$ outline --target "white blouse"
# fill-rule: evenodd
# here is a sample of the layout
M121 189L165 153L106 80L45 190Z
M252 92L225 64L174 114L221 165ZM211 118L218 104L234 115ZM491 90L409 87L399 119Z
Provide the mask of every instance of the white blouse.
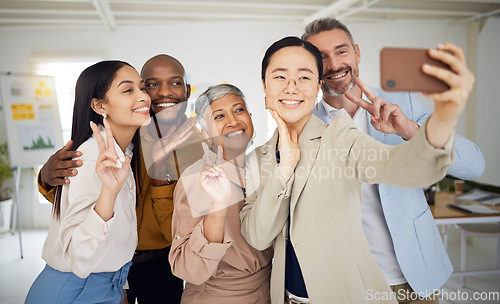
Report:
M117 271L126 263L131 260L137 245L136 194L136 187L134 178L131 168L125 182L116 199L113 217L106 222L95 212L94 207L100 194L102 185L95 171L99 150L94 135L77 148L82 154L83 165L78 170L78 174L70 179L70 183L63 186L61 198L60 213L59 220L54 215L49 226L48 235L43 248L42 257L48 265L57 270L64 272L71 272L84 279L91 273ZM125 154L131 158L133 144L128 145ZM115 147L119 157L124 155L115 140ZM104 130L102 127L101 132L104 139L106 138Z

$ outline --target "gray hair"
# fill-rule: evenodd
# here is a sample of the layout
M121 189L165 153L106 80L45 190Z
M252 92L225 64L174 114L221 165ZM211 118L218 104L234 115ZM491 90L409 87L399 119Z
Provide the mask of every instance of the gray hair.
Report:
M308 24L305 29L305 33L302 35L301 39L306 40L312 36L320 33L326 31L337 29L341 30L345 32L349 38L354 48L355 42L353 37L346 25L334 18L328 17L317 19Z
M202 128L207 128L205 117L206 111L209 105L216 100L221 98L229 94L233 94L240 97L245 101L245 98L243 94L240 89L233 85L229 84L219 84L217 85L211 86L198 97L195 103L195 112L197 119L200 124Z

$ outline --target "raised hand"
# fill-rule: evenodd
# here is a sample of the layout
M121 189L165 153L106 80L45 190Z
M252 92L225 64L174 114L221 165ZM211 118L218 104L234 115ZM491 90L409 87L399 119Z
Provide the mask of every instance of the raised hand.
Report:
M298 135L295 130L289 131L284 122L276 111L272 109L269 109L270 113L277 123L278 127L279 138L278 147L280 154L280 162L278 165L278 170L286 183L289 180L293 174L297 164L300 159L300 149L298 145Z
M153 146L152 151L152 159L153 163L151 177L157 179L165 179L165 174L167 169L165 160L171 153L188 139L193 133L193 129L196 123L196 117L189 117L182 125L178 127L174 125L170 126L164 134L162 134L162 138L158 139Z
M468 69L466 63L464 54L462 49L450 43L437 45L437 50L429 50L429 57L440 60L449 66L452 71L434 66L427 65L423 65L422 69L424 73L435 77L445 82L450 86L449 90L439 93L423 93L428 97L434 99L434 113L428 118L426 133L428 142L436 148L440 148L444 147L455 127L467 101L467 99L472 90L475 81L475 77Z
M451 43L445 43L437 46L437 50L429 50L429 57L440 60L450 66L452 71L428 65L424 65L422 69L424 73L435 77L443 81L449 85L450 89L444 92L430 94L424 93L427 97L432 98L435 102L434 112L439 118L443 122L451 121L456 123L464 108L468 97L472 90L475 80L474 75L468 70L463 51L463 49Z
M130 158L126 156L118 157L116 152L114 140L111 127L107 121L103 119L106 135L106 143L104 140L96 124L92 122L90 124L96 139L100 153L96 163L96 168L95 170L102 184L102 190L107 191L117 195L121 189L129 173L130 165Z
M202 188L212 200L212 205L209 212L220 210L227 207L229 205L231 197L231 187L230 182L225 172L221 166L224 162L223 155L223 148L219 145L216 156L209 150L207 144L203 142L202 145L204 152L203 158L205 163L202 171L200 174L200 183Z
M407 140L412 138L415 134L419 127L419 125L415 122L406 118L406 117L398 105L390 103L376 95L369 87L365 85L358 76L355 80L356 84L371 102L371 103L359 97L354 96L351 92L346 92L345 95L349 100L367 111L371 114L371 123L375 129L387 134L396 134Z
M70 183L68 177L74 176L78 173L76 168L82 165L82 160L73 160L73 158L80 157L82 152L76 151L70 151L70 150L74 141L70 140L66 145L51 156L40 170L40 178L42 183L49 186L53 187Z

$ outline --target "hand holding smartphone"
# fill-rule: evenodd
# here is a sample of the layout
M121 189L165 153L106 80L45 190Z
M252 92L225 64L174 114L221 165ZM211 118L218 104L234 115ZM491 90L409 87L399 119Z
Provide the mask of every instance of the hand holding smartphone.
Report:
M438 60L433 59L428 56L428 49L396 48L383 48L380 55L381 73L381 88L387 91L404 91L419 92L438 93L451 89L446 83L432 76L425 74L422 70L422 65L427 64L450 70L449 66Z

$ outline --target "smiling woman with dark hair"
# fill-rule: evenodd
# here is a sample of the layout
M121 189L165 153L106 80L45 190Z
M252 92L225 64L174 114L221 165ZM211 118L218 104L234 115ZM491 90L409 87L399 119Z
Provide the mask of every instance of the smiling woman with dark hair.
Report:
M271 298L273 303L382 303L397 303L371 252L363 232L361 219L362 183L383 183L401 187L417 187L429 185L443 177L453 160L454 128L463 109L475 78L469 71L462 72L465 65L462 49L448 43L432 55L452 67L454 73L435 67L424 67L424 72L448 83L451 89L443 94L428 95L435 100L435 111L412 139L398 146L386 146L357 130L349 116L339 115L328 126L312 114L322 82L321 52L311 44L296 37L286 37L272 44L265 54L262 63L262 78L266 105L278 126L271 140L254 150L247 158L246 166L247 194L240 216L242 221L242 234L251 245L260 250L273 246L275 251L271 280Z
M145 91L144 82L134 68L127 63L119 61L102 61L89 67L82 72L76 84L72 134L73 145L71 149L81 151L83 163L78 175L70 178L71 182L57 188L53 214L41 257L48 263L31 287L25 303L120 303L123 298L123 288L137 243L136 196L134 176L132 170L139 170L139 127L150 122L149 108L151 100Z

